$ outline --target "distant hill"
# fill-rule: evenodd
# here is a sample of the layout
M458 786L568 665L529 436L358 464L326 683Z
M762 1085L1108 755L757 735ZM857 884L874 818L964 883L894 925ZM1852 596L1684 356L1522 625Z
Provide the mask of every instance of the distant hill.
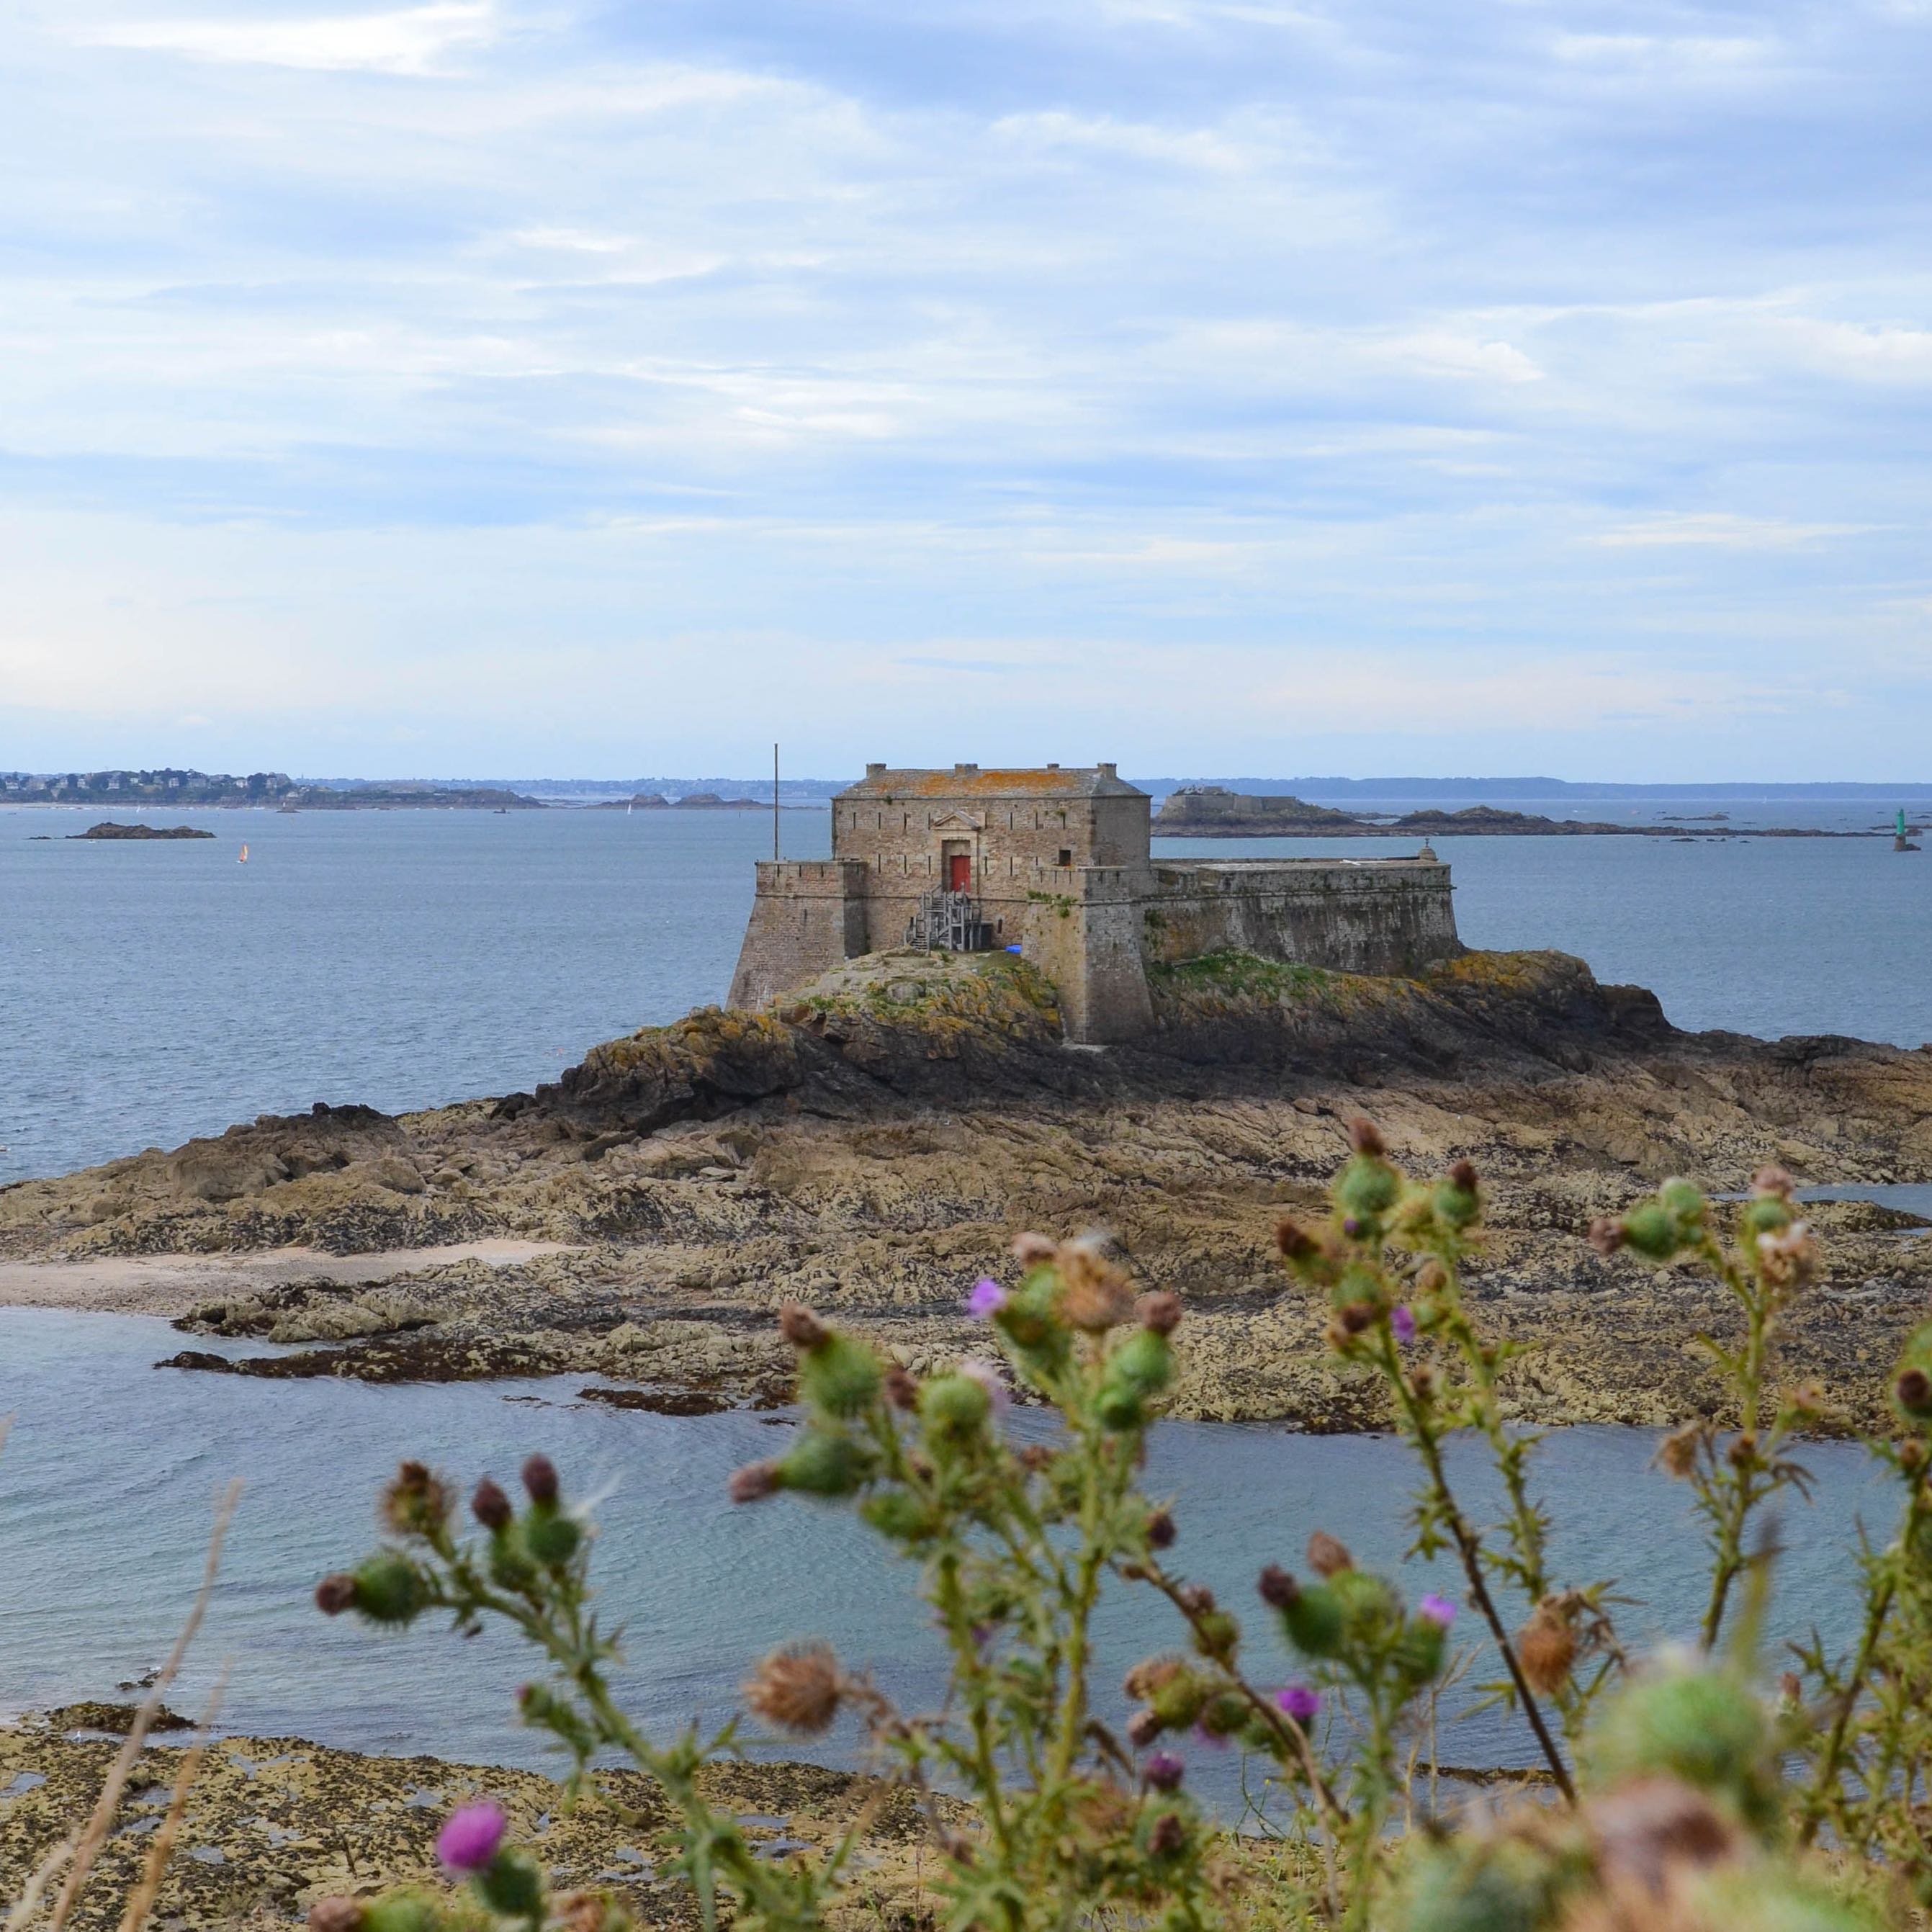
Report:
M1243 794L1219 786L1195 786L1175 790L1167 796L1151 821L1155 833L1168 836L1264 836L1352 834L1375 829L1351 814L1309 803L1293 796Z
M410 782L363 784L347 789L294 780L284 772L256 772L242 777L175 768L46 774L0 773L0 802L205 807L271 806L303 812L368 808L436 808L544 809L541 801L500 788L445 786Z

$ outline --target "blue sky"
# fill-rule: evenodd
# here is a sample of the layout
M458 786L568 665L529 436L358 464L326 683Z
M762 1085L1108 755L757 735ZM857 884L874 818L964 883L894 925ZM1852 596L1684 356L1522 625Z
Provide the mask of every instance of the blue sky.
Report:
M0 14L0 766L170 762L347 774L755 772L778 737L796 772L893 763L1111 758L1147 772L1524 772L1631 779L1932 776L1932 0L1741 7L1184 0L587 5L462 0L387 8L62 0Z

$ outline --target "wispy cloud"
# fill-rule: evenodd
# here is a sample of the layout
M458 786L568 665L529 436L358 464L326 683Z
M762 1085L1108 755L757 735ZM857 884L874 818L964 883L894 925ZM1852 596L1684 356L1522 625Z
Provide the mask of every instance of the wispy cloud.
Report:
M1617 526L1599 535L1594 541L1606 548L1629 548L1695 547L1744 550L1787 550L1805 548L1828 539L1859 534L1857 525L1792 523L1772 518L1707 512L1663 514Z
M161 757L184 709L206 718L207 758L301 766L304 742L412 742L429 763L664 768L675 748L720 770L784 735L829 770L862 757L1090 754L1192 770L1417 761L1448 730L1447 763L1539 765L1552 740L1604 772L1922 764L1932 704L1901 670L1931 650L1932 278L1921 244L1932 174L1917 77L1932 63L1932 9L1696 7L1446 13L1400 0L950 0L585 7L572 0L74 0L23 17L0 72L0 692L26 762Z
M454 54L485 46L496 38L498 26L492 0L434 0L434 4L397 10L288 18L184 18L124 21L84 28L78 37L86 44L162 52L202 60L328 71L360 70L415 76L434 71Z

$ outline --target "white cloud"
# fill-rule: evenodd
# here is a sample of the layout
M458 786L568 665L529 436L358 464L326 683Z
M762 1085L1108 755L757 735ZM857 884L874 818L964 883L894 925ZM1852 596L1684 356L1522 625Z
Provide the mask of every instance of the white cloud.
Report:
M237 18L125 22L94 27L80 37L88 44L173 53L202 60L328 71L364 70L400 74L422 74L434 71L453 54L487 46L497 38L499 28L492 0L434 0L434 4L386 12L322 16L287 20Z
M1593 541L1606 548L1690 547L1744 550L1789 550L1805 548L1831 538L1861 534L1858 525L1802 523L1718 512L1670 513L1622 525L1598 535Z

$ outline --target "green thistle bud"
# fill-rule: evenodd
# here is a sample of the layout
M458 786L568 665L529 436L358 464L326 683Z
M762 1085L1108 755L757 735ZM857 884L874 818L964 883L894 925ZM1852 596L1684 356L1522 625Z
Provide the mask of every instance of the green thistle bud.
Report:
M412 1888L388 1893L365 1903L363 1906L361 1922L362 1932L435 1932L437 1920L436 1903L431 1895Z
M1237 1736L1245 1729L1252 1714L1245 1699L1231 1691L1212 1696L1197 1720L1200 1730L1212 1738L1224 1740Z
M1479 1198L1474 1191L1459 1186L1452 1180L1438 1182L1432 1190L1432 1203L1436 1217L1448 1226L1460 1230L1469 1226L1478 1219L1480 1211Z
M1660 1261L1670 1259L1682 1244L1677 1222L1663 1208L1654 1202L1642 1204L1624 1216L1621 1225L1624 1245L1647 1258Z
M1171 1730L1184 1730L1192 1726L1208 1704L1211 1690L1208 1682L1190 1670L1181 1670L1154 1688L1148 1702L1163 1728Z
M506 1589L520 1593L526 1592L536 1582L538 1573L524 1542L520 1528L514 1522L507 1528L494 1532L490 1538L488 1559L489 1573L493 1581Z
M843 1435L808 1426L773 1472L778 1486L808 1494L834 1498L853 1495L870 1474L873 1460L871 1453Z
M1331 1582L1310 1582L1300 1586L1292 1600L1281 1606L1282 1625L1291 1643L1304 1655L1317 1659L1333 1656L1341 1645L1344 1628L1344 1610Z
M1348 1636L1356 1642L1366 1641L1376 1634L1378 1628L1397 1621L1400 1613L1394 1592L1387 1582L1369 1572L1352 1568L1336 1571L1328 1584L1338 1606Z
M1374 1269L1356 1262L1343 1268L1330 1289L1330 1304L1338 1311L1349 1306L1366 1306L1372 1310L1382 1307L1388 1299L1383 1280Z
M1376 1156L1364 1154L1354 1156L1344 1167L1334 1186L1334 1200L1346 1214L1363 1221L1378 1219L1394 1205L1400 1190L1400 1179L1394 1168Z
M1419 1686L1433 1681L1442 1669L1447 1648L1447 1630L1442 1624L1427 1617L1412 1617L1405 1625L1396 1650L1396 1660L1403 1676L1411 1682Z
M1238 1620L1226 1610L1215 1609L1203 1613L1196 1622L1192 1634L1193 1646L1204 1657L1224 1659L1232 1655L1240 1641L1240 1628Z
M1751 1234L1780 1233L1790 1226L1794 1217L1789 1204L1780 1197L1773 1196L1756 1198L1745 1205L1742 1216L1744 1226Z
M1103 1427L1115 1432L1125 1432L1142 1426L1147 1418L1143 1399L1131 1389L1108 1383L1099 1391L1095 1401L1095 1415Z
M1524 1839L1467 1833L1436 1842L1418 1836L1408 1864L1400 1904L1391 1922L1404 1932L1538 1932L1556 1922L1564 1896L1582 1876L1540 1845Z
M883 1385L884 1370L878 1356L866 1346L835 1330L827 1333L823 1340L802 1358L799 1374L799 1393L806 1403L832 1417L848 1420L863 1412L878 1399Z
M472 1882L490 1909L502 1916L539 1924L546 1887L542 1870L526 1853L507 1850L500 1852L487 1868L476 1875Z
M1701 1191L1692 1184L1681 1179L1666 1180L1658 1190L1657 1204L1685 1231L1694 1233L1705 1224L1707 1204Z
M578 1522L554 1506L532 1506L523 1526L524 1542L531 1556L537 1562L554 1570L567 1564L581 1544L583 1532Z
M1018 1347L1027 1351L1042 1348L1065 1327L1058 1312L1061 1282L1056 1269L1040 1267L1029 1272L1019 1287L993 1315L994 1323Z
M1920 1424L1932 1419L1932 1322L1926 1322L1914 1330L1904 1342L1894 1373L1892 1390L1895 1406L1908 1421Z
M1729 1796L1748 1823L1768 1827L1777 1816L1775 1764L1771 1756L1768 1727L1762 1707L1743 1684L1725 1672L1682 1666L1637 1679L1606 1708L1587 1740L1585 1756L1594 1783L1608 1786L1642 1774L1668 1774L1698 1788Z
M369 1622L380 1625L406 1625L429 1604L430 1592L427 1580L416 1566L400 1552L386 1550L365 1560L354 1572L354 1609Z
M1168 1384L1173 1373L1173 1352L1166 1336L1151 1329L1142 1328L1132 1330L1108 1358L1104 1381L1109 1385L1125 1389L1142 1397L1159 1393Z
M953 1372L934 1377L922 1386L918 1399L918 1412L928 1440L938 1444L956 1445L970 1440L982 1430L992 1412L992 1395L981 1381L962 1373Z
M928 1508L913 1494L904 1490L884 1490L867 1498L860 1507L860 1514L875 1531L895 1541L916 1544L934 1534L938 1526Z

